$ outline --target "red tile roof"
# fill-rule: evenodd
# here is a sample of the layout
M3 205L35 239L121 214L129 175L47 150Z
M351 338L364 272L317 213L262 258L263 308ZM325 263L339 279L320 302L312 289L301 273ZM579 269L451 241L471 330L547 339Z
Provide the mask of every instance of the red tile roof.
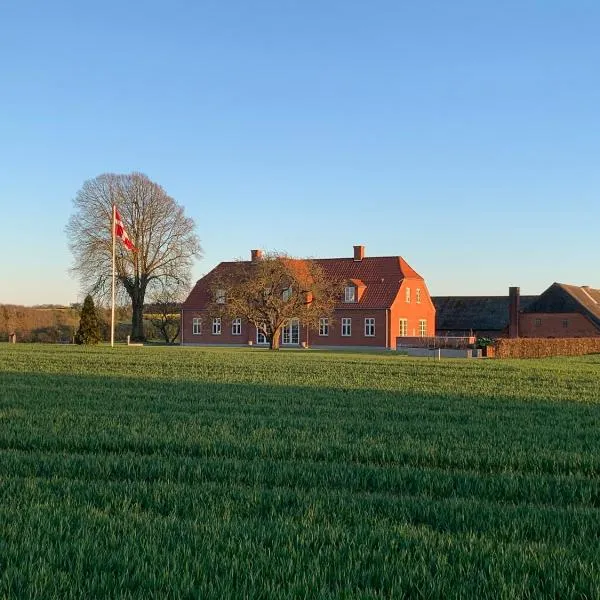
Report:
M341 303L344 309L383 309L391 307L397 295L401 281L405 278L422 278L400 257L366 257L359 261L348 258L314 259L316 263L322 268L328 277L339 280L360 280L366 288L359 302L354 304L350 303Z
M197 282L188 296L182 305L182 309L202 309L210 300L209 287L210 281L216 277L226 277L236 266L239 262L221 262L211 271L199 280Z
M359 261L348 258L313 259L323 270L329 278L343 281L360 280L367 287L358 303L340 303L340 308L349 309L383 309L391 307L397 295L401 283L404 278L423 279L417 272L413 270L403 258L397 257L366 257ZM237 262L222 262L215 269L198 281L189 296L183 304L183 309L200 309L209 301L208 284L214 276L224 276L229 272L234 269Z

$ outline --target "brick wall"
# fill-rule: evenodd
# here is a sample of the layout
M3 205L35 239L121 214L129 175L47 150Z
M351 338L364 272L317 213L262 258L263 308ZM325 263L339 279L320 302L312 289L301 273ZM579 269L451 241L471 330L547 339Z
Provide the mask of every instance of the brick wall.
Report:
M335 310L333 324L330 319L329 336L320 336L318 331L309 330L309 346L313 347L324 346L354 346L377 347L386 347L386 310ZM375 336L365 336L365 318L375 318ZM351 318L351 336L342 336L342 318ZM392 342L388 339L387 344L390 348Z
M427 322L426 336L430 337L435 335L435 308L423 280L411 279L405 279L391 308L390 313L391 338L394 342L390 345L395 348L395 342L396 337L400 337L400 319L407 319L407 336L419 336L419 320L424 318ZM421 289L421 296L419 304L416 300L416 290ZM410 302L406 302L406 289L410 287Z
M577 313L522 313L519 318L519 331L520 337L531 338L562 338L585 337L593 337L600 336L600 331L588 318L581 314Z
M250 338L255 344L256 336L256 332L255 328L243 320L241 326L241 335L235 335L232 332L232 324L231 320L225 319L221 319L221 335L212 334L212 319L210 319L201 311L188 310L183 310L183 344L208 344L247 345ZM201 334L193 334L193 318L200 318L202 321Z

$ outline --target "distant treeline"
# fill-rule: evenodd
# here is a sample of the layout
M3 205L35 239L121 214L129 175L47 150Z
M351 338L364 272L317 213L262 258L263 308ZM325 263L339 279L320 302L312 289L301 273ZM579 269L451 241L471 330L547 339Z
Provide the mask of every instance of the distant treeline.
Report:
M18 305L0 304L0 342L7 341L10 334L15 333L18 342L65 343L71 343L79 325L80 313L81 306L77 303L67 307L58 305L42 305L29 307ZM120 307L116 309L115 320L115 340L124 342L131 331L131 309L127 307ZM104 341L110 341L110 320L111 316L109 308L97 307L101 323L101 333ZM144 327L149 340L161 340L161 334L150 320L145 320Z
M76 308L68 307L29 307L14 305L0 305L0 339L5 342L10 334L15 333L18 341L43 342L50 342L71 341L79 323L79 312Z

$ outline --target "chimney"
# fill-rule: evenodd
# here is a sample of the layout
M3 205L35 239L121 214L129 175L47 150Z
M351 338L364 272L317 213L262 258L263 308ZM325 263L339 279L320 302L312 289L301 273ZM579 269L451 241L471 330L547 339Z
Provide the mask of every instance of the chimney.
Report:
M365 246L361 245L356 245L352 248L354 248L354 261L362 261L365 255Z
M258 249L252 249L251 252L251 262L254 263L262 259L263 254L262 250Z
M519 338L519 321L520 299L520 287L509 287L509 323L508 330L509 338Z

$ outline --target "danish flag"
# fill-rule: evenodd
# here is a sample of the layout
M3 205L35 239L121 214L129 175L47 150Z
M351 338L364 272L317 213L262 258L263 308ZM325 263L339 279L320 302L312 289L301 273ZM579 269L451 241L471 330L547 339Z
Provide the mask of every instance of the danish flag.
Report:
M124 228L122 220L120 215L118 211L115 206L115 236L121 238L122 241L127 248L135 252L137 251L137 249L132 242Z

